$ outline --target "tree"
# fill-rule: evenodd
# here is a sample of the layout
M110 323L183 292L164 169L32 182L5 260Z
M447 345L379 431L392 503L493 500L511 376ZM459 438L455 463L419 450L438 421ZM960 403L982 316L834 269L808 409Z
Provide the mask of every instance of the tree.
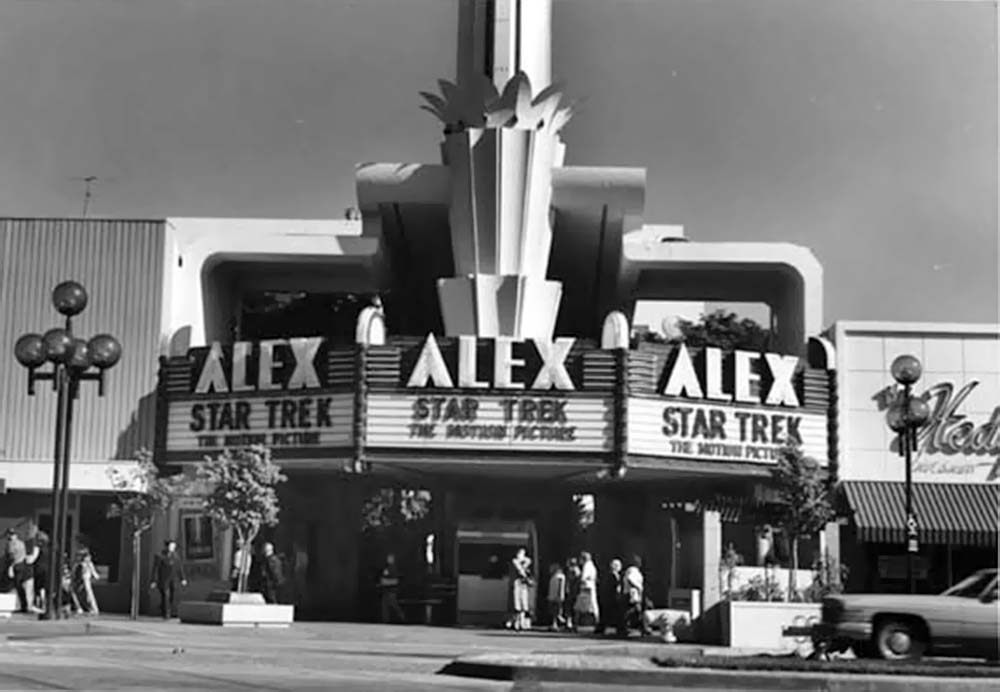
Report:
M237 592L245 592L250 558L250 548L262 527L276 525L280 508L275 485L288 479L272 460L270 451L267 447L256 445L251 447L234 450L226 449L214 459L209 458L200 464L197 470L197 479L207 487L207 495L204 501L205 512L220 526L233 529L236 533L240 559Z
M116 468L109 468L108 473L116 498L108 507L107 514L109 518L120 517L132 538L132 562L130 612L131 619L137 619L139 610L141 545L142 535L150 529L158 516L166 513L178 497L186 492L186 482L183 475L161 476L148 450L141 450L136 453L135 466L124 472Z
M698 321L678 320L678 327L682 336L673 342L683 342L689 347L697 348L707 346L717 347L727 351L736 349L760 352L767 350L771 337L771 332L752 319L746 318L740 319L735 313L717 310L704 316Z
M401 488L380 488L365 499L362 506L362 529L368 531L382 529L397 528L411 522L426 518L430 514L431 495L430 491Z
M774 507L775 519L790 543L791 551L791 570L789 582L789 598L793 599L796 592L796 574L799 565L798 542L800 537L817 535L835 515L830 484L827 477L817 461L805 455L797 445L787 445L780 450L776 464L770 469L778 500Z

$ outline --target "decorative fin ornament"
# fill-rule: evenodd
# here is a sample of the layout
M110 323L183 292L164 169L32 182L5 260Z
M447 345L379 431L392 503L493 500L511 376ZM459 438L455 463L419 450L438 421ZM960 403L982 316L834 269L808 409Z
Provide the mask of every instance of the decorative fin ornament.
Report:
M499 91L485 75L460 88L451 82L439 81L440 95L422 92L424 108L445 123L444 159L450 171L450 199L449 220L455 277L438 279L438 292L446 331L449 336L474 335L483 337L552 338L562 293L562 283L546 279L552 236L551 219L552 169L562 165L565 147L558 134L572 115L572 106L562 105L561 88L552 84L534 95L528 75L519 72Z
M562 105L562 85L553 84L534 95L529 77L521 71L507 82L502 92L498 92L492 80L482 74L464 89L446 80L438 80L440 95L425 91L419 92L426 102L420 109L430 112L444 124L446 134L458 133L471 128L512 128L526 130L546 130L557 134L566 124L573 114L573 104Z

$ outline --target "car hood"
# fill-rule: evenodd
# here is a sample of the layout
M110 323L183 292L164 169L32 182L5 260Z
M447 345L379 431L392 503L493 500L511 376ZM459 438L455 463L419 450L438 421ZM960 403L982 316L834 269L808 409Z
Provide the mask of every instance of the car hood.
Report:
M851 610L860 609L877 609L881 610L898 609L919 609L926 606L946 603L953 598L949 596L922 594L917 595L903 594L842 594L828 599L841 603L845 609Z

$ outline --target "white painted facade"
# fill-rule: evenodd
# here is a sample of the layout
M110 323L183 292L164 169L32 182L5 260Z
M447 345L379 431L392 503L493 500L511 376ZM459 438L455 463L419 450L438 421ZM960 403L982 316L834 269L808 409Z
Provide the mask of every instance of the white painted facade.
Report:
M920 437L918 450L913 457L913 478L915 482L954 483L997 483L1000 466L1000 324L913 323L844 321L835 323L828 332L837 349L839 450L839 477L844 480L873 480L904 481L906 465L893 446L895 435L886 425L886 393L895 383L890 373L891 362L901 354L915 355L923 363L923 375L914 387L915 395L928 394L932 412L932 422Z

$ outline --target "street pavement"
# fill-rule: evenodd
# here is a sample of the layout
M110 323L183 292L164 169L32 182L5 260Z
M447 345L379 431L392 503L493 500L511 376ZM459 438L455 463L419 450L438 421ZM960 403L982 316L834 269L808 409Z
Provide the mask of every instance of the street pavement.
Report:
M620 642L543 634L442 628L336 623L296 623L291 629L226 629L151 620L130 621L111 616L85 622L63 623L13 622L0 625L0 690L107 690L140 689L175 690L409 690L554 690L581 689L581 683L519 682L483 680L442 675L437 672L458 656L482 653L516 653L570 651L583 648L620 647ZM603 683L599 689L615 689Z
M552 691L632 690L751 689L883 690L884 682L840 675L819 675L798 681L778 672L756 676L756 682L739 672L681 671L674 673L657 668L651 657L695 652L724 653L716 647L665 644L546 633L341 623L297 623L288 629L232 629L147 619L133 622L117 615L103 618L50 623L20 620L0 623L0 690L219 690L344 690L348 691L481 690ZM508 668L531 662L515 675L498 680L442 674L446 667L490 659ZM935 688L935 679L896 679L891 687L909 692ZM996 680L952 681L954 689L993 689ZM570 678L545 674L545 666L569 672Z

